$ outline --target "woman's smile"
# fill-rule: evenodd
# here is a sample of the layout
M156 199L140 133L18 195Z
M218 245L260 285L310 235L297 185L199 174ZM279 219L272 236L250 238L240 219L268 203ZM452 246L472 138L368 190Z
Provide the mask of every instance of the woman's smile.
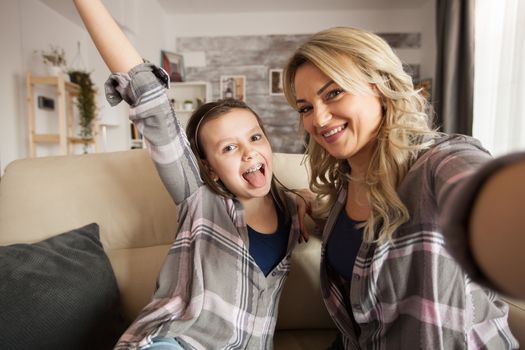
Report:
M348 123L345 123L345 124L333 127L323 129L323 130L318 133L323 137L325 142L328 143L333 143L337 141L343 134L347 127Z

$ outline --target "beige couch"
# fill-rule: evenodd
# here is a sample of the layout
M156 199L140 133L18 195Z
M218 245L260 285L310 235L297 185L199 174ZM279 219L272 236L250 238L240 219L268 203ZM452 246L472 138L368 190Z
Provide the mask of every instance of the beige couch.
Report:
M154 289L156 276L176 231L176 209L158 177L153 165L145 151L135 150L123 152L74 156L27 159L11 162L0 182L0 246L23 242L35 242L92 222L99 223L101 239L115 273L121 294L125 318L132 320L149 299ZM299 245L294 254L294 262L281 299L275 344L277 350L310 349L314 350L325 349L334 337L334 326L326 312L321 299L319 285L319 263L320 241L313 236L308 243ZM291 188L298 188L307 186L306 170L301 164L302 155L276 154L274 158L275 173L284 184ZM525 345L525 308L517 304L512 307L511 321L513 330L521 343Z

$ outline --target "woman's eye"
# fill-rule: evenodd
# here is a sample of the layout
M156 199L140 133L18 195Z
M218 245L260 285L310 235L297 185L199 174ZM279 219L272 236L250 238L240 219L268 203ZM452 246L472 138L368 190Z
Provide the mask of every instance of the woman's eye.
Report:
M236 148L235 147L234 145L228 145L224 147L223 150L224 153L232 151Z
M332 99L336 97L344 92L344 90L337 88L339 89L335 89L328 92L325 97L326 97L327 101L328 100Z
M302 106L304 107L299 107L297 110L298 112L301 116L306 114L310 111L311 111L312 108L309 106Z
M262 135L260 134L256 134L252 136L251 139L253 141L257 141L262 139Z

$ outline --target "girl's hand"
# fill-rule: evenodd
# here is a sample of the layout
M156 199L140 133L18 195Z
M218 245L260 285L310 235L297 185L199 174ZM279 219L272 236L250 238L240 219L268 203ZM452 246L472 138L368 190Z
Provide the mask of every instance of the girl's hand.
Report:
M294 190L296 197L297 211L301 236L299 238L299 244L303 241L308 242L309 236L310 233L306 230L305 222L305 218L306 214L312 216L312 206L315 202L316 198L315 194L308 189L302 189Z

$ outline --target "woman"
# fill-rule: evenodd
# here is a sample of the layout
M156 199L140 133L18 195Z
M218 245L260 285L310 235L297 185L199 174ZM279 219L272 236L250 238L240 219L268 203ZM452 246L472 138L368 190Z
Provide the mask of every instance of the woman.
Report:
M440 212L449 207L451 197L464 186L469 174L492 158L475 139L460 135L450 136L438 133L431 129L426 100L414 89L410 76L403 71L402 63L385 41L370 32L353 28L332 28L316 34L297 50L288 63L285 72L284 90L289 103L299 112L302 124L310 137L307 153L312 171L310 187L323 200L314 213L327 220L323 232L321 283L326 306L340 331L344 348L429 349L475 348L510 349L518 346L507 325L508 306L492 292L472 282L445 249L445 242L440 223Z

